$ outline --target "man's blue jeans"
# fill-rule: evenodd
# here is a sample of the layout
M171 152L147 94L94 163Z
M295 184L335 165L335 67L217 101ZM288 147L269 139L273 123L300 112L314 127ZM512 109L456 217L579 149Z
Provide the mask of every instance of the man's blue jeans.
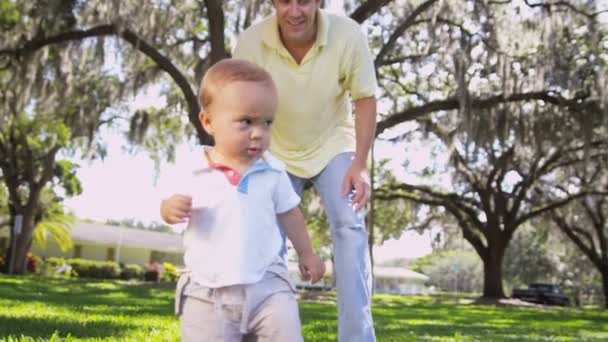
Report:
M341 153L332 159L328 165L317 175L310 179L304 179L290 174L291 181L296 192L301 196L306 182L311 181L320 195L329 222L335 263L335 271L338 300L338 333L340 342L366 342L375 341L375 337L371 311L371 272L367 233L365 228L363 215L357 215L349 202L347 195L342 195L341 187L345 174L352 163L353 153Z

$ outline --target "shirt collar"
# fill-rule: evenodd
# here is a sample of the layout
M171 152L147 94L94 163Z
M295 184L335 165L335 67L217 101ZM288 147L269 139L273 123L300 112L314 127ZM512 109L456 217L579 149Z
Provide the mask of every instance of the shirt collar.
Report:
M263 33L262 40L265 45L282 53L288 53L280 39L279 28L276 13L268 18ZM318 24L316 40L313 46L317 45L317 46L321 47L327 44L329 28L329 21L328 14L323 10L319 9L317 12L317 26Z
M251 169L256 168L254 169L268 168L275 171L280 172L285 171L285 165L280 161L273 156L267 151L266 151L259 160L250 167ZM211 146L203 146L200 152L202 154L202 158L197 158L200 160L200 164L198 166L194 171L196 173L213 170L210 159L208 153L214 148Z

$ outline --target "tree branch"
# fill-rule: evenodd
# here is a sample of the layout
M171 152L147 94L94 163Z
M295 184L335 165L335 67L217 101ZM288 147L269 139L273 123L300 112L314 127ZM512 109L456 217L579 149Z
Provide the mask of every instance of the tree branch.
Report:
M210 65L212 65L221 60L228 57L225 45L224 24L224 13L222 7L222 0L206 0L204 1L207 12L207 16L209 23L209 34L211 46L210 56L211 54Z
M551 10L551 7L555 6L558 7L566 7L578 14L582 15L590 19L594 18L602 13L608 12L608 10L603 10L591 13L588 13L578 8L574 5L568 1L552 1L554 2L548 1L546 2L542 1L537 3L533 3L529 0L524 0L525 4L531 8L538 7L542 7L548 9L546 10Z
M379 10L393 0L368 0L360 5L350 16L350 18L356 21L361 24Z
M384 59L384 60L375 66L379 67L386 66L390 65L403 63L407 61L413 63L419 62L420 61L424 58L429 56L435 53L434 49L427 54L424 54L408 55L400 57L396 57L391 59Z
M586 192L583 192L570 196L564 199L547 204L544 206L535 210L532 210L526 214L521 216L515 220L515 226L518 226L530 219L534 217L538 216L546 212L556 209L565 205L576 199L577 199L585 196L589 194Z
M427 0L419 5L393 32L390 36L388 40L383 45L381 49L377 55L374 62L376 68L383 64L385 57L393 47L398 39L398 38L402 36L406 30L414 24L417 17L423 13L435 3L439 0Z
M200 109L196 95L184 74L172 63L170 59L161 54L158 50L141 38L134 32L127 28L118 24L105 24L85 30L77 30L61 33L54 36L38 38L25 42L20 48L0 50L0 55L11 55L17 58L24 54L34 52L49 45L57 44L94 37L110 35L116 35L128 42L136 49L143 53L150 58L173 79L184 95L188 108L190 122L194 125L203 144L210 144L212 140L203 129L198 119Z
M458 224L461 229L463 233L463 237L470 242L480 256L484 255L487 249L480 237L470 228L468 223L466 219L458 209L452 206L446 206L445 208L455 217L458 222Z
M526 101L541 101L562 107L568 107L577 105L577 100L571 99L566 99L552 91L538 91L540 92L518 93L509 95L501 94L496 95L485 98L471 99L470 104L471 108L478 110L491 108L503 103ZM413 120L433 112L442 111L455 110L460 108L459 98L457 96L442 100L435 101L418 106L406 109L400 112L393 114L382 120L378 124L376 132L377 136L385 130L401 123Z
M553 212L552 219L554 222L562 232L566 234L589 259L593 262L596 267L601 267L601 262L597 253L594 247L593 239L591 235L587 232L580 228L568 224L564 218L560 216ZM578 234L586 238L586 239L590 245L586 245Z

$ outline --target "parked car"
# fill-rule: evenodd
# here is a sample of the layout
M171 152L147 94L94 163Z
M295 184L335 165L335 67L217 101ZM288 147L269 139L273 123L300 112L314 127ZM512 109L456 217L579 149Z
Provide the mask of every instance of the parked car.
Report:
M539 304L550 305L569 306L569 297L562 293L558 285L545 283L533 283L528 285L528 289L514 289L512 292L512 298L519 299L525 301Z

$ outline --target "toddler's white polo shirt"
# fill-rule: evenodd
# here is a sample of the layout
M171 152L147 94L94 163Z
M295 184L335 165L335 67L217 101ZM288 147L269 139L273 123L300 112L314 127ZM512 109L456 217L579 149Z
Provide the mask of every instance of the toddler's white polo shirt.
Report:
M192 196L192 212L184 236L184 245L186 249L184 260L185 266L191 273L194 280L201 285L212 288L241 284L248 284L258 282L272 263L278 258L283 242L277 221L277 214L286 212L299 204L300 199L293 189L283 163L267 153L242 175L237 186L231 185L223 171L209 166L204 149L197 151L196 157L201 160L200 167L192 172L189 188L185 193Z

